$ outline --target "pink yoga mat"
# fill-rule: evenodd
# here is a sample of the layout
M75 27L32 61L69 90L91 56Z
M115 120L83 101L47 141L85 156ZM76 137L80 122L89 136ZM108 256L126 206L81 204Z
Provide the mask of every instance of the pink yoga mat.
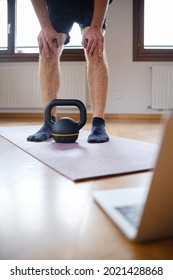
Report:
M88 131L81 130L77 142L70 144L57 143L52 139L39 143L29 142L26 140L27 136L36 132L39 128L39 126L18 126L14 127L0 127L0 135L21 149L56 171L74 181L114 175L118 175L139 172L149 170L154 168L157 154L158 152L158 145L145 142L118 137L110 137L110 142L99 144L91 144L87 143Z

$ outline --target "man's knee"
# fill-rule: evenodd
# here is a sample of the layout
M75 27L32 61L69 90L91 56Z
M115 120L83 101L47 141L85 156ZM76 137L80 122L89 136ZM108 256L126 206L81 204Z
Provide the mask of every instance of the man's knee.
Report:
M98 53L96 51L92 54L94 55L90 55L85 52L86 59L88 63L88 64L98 66L104 64L105 64L106 60L106 57L104 53L102 57L99 57Z
M43 50L40 54L40 62L44 64L48 64L46 65L57 63L57 62L60 58L62 52L62 48L61 47L57 48L54 52L55 53L51 53L51 54L48 58Z

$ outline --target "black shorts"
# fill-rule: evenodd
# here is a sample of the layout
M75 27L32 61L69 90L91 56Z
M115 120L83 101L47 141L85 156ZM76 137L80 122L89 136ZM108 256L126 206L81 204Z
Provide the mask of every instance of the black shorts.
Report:
M82 31L85 27L90 26L92 20L94 8L94 0L86 0L88 1L80 0L46 0L49 16L52 24L55 30L59 33L65 33L67 36L66 41L63 43L65 44L69 43L70 39L69 33L72 27L75 22L78 23ZM107 20L107 19L105 18L102 28L106 30Z

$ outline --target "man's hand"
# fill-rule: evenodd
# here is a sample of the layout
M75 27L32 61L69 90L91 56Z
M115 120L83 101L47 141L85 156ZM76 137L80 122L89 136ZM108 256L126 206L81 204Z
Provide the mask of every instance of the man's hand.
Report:
M62 34L56 32L53 28L49 27L46 27L42 29L38 37L39 51L40 53L44 52L46 56L46 57L50 58L52 54L53 55L56 51L56 47L57 48L62 45Z
M90 26L89 28L83 36L82 43L83 47L86 49L87 53L91 56L93 55L96 49L97 49L98 55L100 57L104 56L103 55L104 43L104 37L102 31L100 29L93 27Z

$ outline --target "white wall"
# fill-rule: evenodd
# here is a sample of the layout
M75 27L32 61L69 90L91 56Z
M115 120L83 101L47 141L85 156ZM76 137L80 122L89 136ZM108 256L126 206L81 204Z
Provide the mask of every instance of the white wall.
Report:
M151 66L156 64L173 65L173 62L133 62L133 0L114 0L113 4L111 4L109 11L108 26L106 36L106 47L110 73L109 96L108 96L106 112L109 113L139 113L143 114L160 113L160 111L152 110L147 108L151 103ZM116 92L121 93L121 97L118 101L113 97Z

